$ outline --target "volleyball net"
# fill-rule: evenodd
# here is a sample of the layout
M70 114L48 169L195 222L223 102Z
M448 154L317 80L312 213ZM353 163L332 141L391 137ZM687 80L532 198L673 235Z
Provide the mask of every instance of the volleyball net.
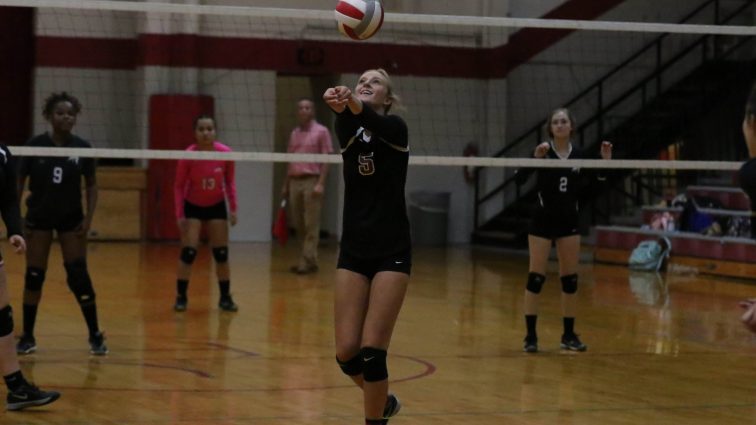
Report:
M92 156L135 159L178 158L188 153L157 151L181 149L181 143L163 144L165 137L183 140L184 147L193 142L193 112L208 112L216 118L219 139L234 149L231 159L240 161L279 162L307 160L338 162L338 158L290 156L284 153L288 134L296 124L295 108L298 98L314 98L320 121L331 126L334 117L320 99L325 88L341 83L353 87L360 72L379 67L388 70L404 103L401 113L410 128L412 164L505 167L549 164L511 159L525 157L544 136L539 128L552 108L567 105L577 118L581 146L614 136L617 158L644 159L629 144L649 144L641 138L622 140L614 134L690 77L713 63L729 62L746 66L754 60L754 2L744 1L725 9L717 2L704 2L658 13L658 23L630 21L647 16L632 0L606 10L597 22L591 14L580 20L455 15L454 2L437 2L434 14L396 13L388 9L382 30L369 41L353 42L337 32L332 8L321 10L122 1L0 0L0 7L23 7L34 13L34 60L30 112L35 135L50 128L40 111L49 93L66 91L80 98L84 108L74 132L93 143ZM740 148L734 147L714 158L722 164L646 163L649 167L733 169ZM659 151L686 135L670 133L668 143L659 143ZM13 150L22 155L55 154L19 148ZM615 162L611 167L635 168L640 164ZM748 87L740 85L741 99ZM659 125L648 118L648 128ZM479 158L462 156L474 152ZM17 146L24 140L10 140Z

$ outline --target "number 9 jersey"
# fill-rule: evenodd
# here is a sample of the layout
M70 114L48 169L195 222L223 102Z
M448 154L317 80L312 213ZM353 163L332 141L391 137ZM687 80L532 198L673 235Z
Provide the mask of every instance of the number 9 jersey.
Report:
M95 159L75 156L68 157L21 157L19 168L19 176L23 178L29 177L28 187L31 192L26 202L27 208L26 221L30 224L38 224L47 223L46 227L55 227L54 223L65 222L78 224L83 218L81 182L82 176L91 177L95 175ZM54 143L49 134L45 133L34 137L27 142L25 146L38 147L92 148L88 142L72 134L64 145L58 146Z

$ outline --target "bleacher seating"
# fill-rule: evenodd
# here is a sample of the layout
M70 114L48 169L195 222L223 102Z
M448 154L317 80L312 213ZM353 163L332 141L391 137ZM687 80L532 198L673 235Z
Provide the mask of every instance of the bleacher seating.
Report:
M746 278L756 278L756 240L743 237L709 236L693 232L654 230L646 228L622 226L596 226L596 243L594 257L596 261L626 265L631 251L642 241L667 236L672 242L670 264L678 264L694 268L700 272L705 273ZM719 200L724 208L702 208L698 210L716 216L751 217L750 201L746 194L738 189L726 187L702 186L691 186L685 191L688 197L706 197ZM678 222L684 207L644 206L642 212L643 221L647 224L656 213L669 212Z
M723 209L736 210L750 210L750 201L748 197L741 189L732 187L700 186L689 186L686 190L687 197L705 197L717 199L722 203Z

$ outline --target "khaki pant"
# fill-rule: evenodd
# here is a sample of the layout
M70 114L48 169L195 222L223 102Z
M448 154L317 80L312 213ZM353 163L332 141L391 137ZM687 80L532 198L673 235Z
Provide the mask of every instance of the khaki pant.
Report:
M322 204L322 195L313 196L313 188L318 183L319 176L309 176L307 177L290 178L289 183L289 198L290 212L292 216L297 233L298 238L302 244L302 252L297 266L301 269L310 268L314 266L318 266L318 260L317 249L319 240L320 228L320 219Z

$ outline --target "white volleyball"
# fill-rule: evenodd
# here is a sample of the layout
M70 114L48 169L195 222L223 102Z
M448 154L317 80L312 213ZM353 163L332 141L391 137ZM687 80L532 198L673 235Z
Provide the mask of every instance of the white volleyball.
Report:
M335 15L339 30L344 35L355 40L364 40L373 36L380 28L383 22L384 12L381 3L377 0L340 0L335 10Z

